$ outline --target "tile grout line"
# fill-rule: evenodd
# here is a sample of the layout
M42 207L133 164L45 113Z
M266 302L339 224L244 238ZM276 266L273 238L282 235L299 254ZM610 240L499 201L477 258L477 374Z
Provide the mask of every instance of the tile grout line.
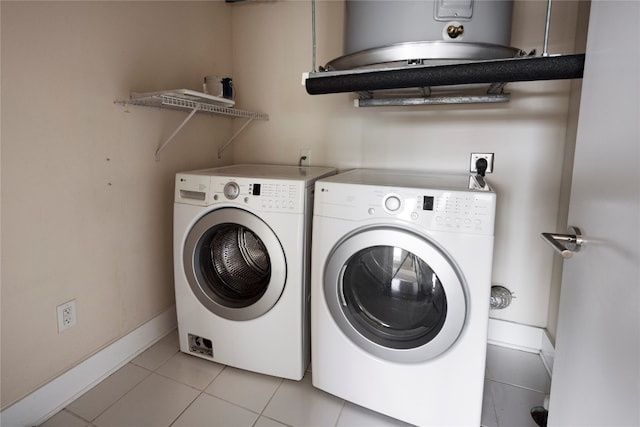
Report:
M346 402L343 398L342 400L342 404L334 425L334 427L338 427L339 422L344 410L346 405Z
M181 352L180 348L178 346L177 352L173 354L173 355L153 371L153 372L162 377L175 382L178 384L187 386L199 391L198 393L194 398L168 425L168 427L173 426L176 422L203 394L207 394L205 392L206 388L210 386L226 368L225 364L223 368L209 383L204 386L201 390L188 384L182 382L164 375L158 372L161 368L167 364L171 359Z
M253 426L259 421L260 417L264 416L267 418L282 424L289 425L282 422L280 421L267 416L263 415L266 409L272 401L277 393L280 389L284 383L285 379L280 377L280 381L278 385L274 391L271 395L267 402L261 410L257 419Z
M493 379L488 379L487 377L487 381L519 388L519 389L526 390L538 393L543 395L547 395L550 393L548 392L542 391L537 389L507 382Z
M66 406L63 410L71 413L75 416L89 423L93 426L97 425L94 422L101 416L120 401L134 389L154 373L154 371L131 362L127 362L137 367L145 370L148 373L123 393L109 405L97 414L93 419L89 420L74 412ZM116 373L114 371L110 376ZM106 377L104 381L110 377ZM89 389L85 394L90 391Z

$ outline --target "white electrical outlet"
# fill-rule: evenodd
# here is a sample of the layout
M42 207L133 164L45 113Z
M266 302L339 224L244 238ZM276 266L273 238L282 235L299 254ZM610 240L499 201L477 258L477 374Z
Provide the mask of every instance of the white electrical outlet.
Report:
M494 153L471 153L470 160L470 166L469 171L472 173L477 173L477 169L476 164L479 159L484 158L487 162L487 167L485 173L492 173L494 168Z
M59 333L73 326L77 323L76 304L76 300L72 300L68 302L61 305L57 306L57 310L58 330Z
M311 164L311 150L309 149L301 149L300 152L300 158L299 165L302 166L310 166Z

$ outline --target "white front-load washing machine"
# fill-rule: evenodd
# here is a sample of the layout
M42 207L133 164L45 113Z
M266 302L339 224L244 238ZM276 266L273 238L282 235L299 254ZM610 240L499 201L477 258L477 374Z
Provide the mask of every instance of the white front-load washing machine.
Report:
M309 311L310 235L314 180L336 173L333 168L268 165L235 165L176 174L174 213L174 262L176 305L180 346L181 351L229 366L275 376L297 380L301 379L309 362Z
M492 267L496 194L487 186L484 191L470 190L470 175L444 175L374 170L353 170L317 181L314 210L312 256L312 382L315 387L377 412L420 426L479 426L481 419Z

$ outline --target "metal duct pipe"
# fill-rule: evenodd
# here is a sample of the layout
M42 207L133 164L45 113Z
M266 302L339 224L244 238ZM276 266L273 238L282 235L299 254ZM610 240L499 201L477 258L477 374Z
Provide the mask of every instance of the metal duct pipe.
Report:
M495 310L507 308L511 303L514 296L510 290L500 285L495 285L491 287L490 305L490 309Z

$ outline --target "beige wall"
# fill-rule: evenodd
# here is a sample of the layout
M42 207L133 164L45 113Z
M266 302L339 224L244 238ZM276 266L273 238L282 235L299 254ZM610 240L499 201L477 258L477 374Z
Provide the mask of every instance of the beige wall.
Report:
M154 155L158 143L175 129L187 113L131 106L128 113L113 100L128 98L129 92L184 88L199 89L204 74L231 73L230 5L220 2L1 2L2 106L2 210L1 403L2 409L173 305L172 218L174 172L232 162L230 151L219 161L215 150L231 135L233 120L197 114L155 162ZM56 306L76 298L78 325L62 333L57 332Z
M356 108L352 104L353 94L308 95L301 83L301 74L312 70L311 3L307 1L280 1L236 4L233 11L233 60L234 78L243 103L270 114L270 121L266 126L254 127L239 137L235 145L234 160L238 162L296 163L301 148L312 149L312 164L333 166L343 169L362 167L456 171L467 171L470 152L495 152L495 173L488 177L498 194L497 221L493 280L510 288L517 297L509 309L491 312L493 317L533 326L546 327L551 286L558 286L558 278L552 281L554 253L539 237L541 232L555 230L561 205L568 197L568 189L562 186L571 82L567 81L516 83L506 86L513 99L508 104L475 106L456 106ZM318 65L342 55L343 2L318 0L316 8ZM527 51L534 49L541 53L543 42L546 2L517 0L514 9L512 45ZM549 51L553 53L574 53L578 2L562 1L553 3L552 24Z

